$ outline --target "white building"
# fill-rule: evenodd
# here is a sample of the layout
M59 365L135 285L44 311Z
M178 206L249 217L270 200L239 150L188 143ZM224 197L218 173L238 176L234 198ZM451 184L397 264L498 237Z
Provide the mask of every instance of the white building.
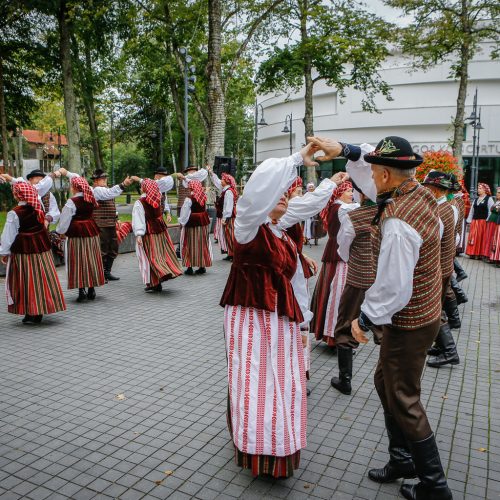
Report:
M362 110L360 92L348 88L344 101L340 102L337 92L323 81L316 83L314 90L314 130L316 135L334 138L354 144L366 142L374 145L386 135L397 135L407 138L412 144L416 152L422 153L429 150L449 149L449 142L452 135L451 123L455 113L459 82L449 79L450 65L444 64L425 71L410 72L410 61L400 56L392 56L386 61L380 73L383 79L392 86L392 101L388 101L382 96L377 97L376 102L380 113L369 113ZM475 89L478 88L478 104L481 108L481 123L484 128L480 134L479 180L494 186L500 185L500 60L492 61L487 50L483 50L469 65L469 81L466 105L466 117L470 115ZM292 149L296 150L305 142L303 121L304 109L303 92L282 95L267 95L258 97L258 103L262 105L265 121L270 125L259 127L257 146L257 162L275 156L286 156L289 152L289 134L282 133L286 115L293 114ZM473 128L469 125L465 129L463 152L467 183L472 152ZM322 168L323 177L331 169L331 165ZM259 105L259 121L261 111Z

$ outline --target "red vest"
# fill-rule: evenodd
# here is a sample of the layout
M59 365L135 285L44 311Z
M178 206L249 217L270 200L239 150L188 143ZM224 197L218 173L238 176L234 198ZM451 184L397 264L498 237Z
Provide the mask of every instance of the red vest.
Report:
M340 204L334 203L329 209L327 221L328 225L327 232L328 230L328 240L322 258L322 262L334 262L342 260L338 254L338 250L337 235L340 229L340 221L338 216L338 212L340 208Z
M20 225L18 234L11 247L11 252L19 254L29 254L42 253L50 250L51 246L47 230L44 224L38 221L37 214L34 208L29 205L24 205L13 208L13 210L19 218Z
M279 316L286 316L291 321L300 323L304 320L301 311L293 292L291 281L296 271L297 259L297 250L291 239L284 234L283 238L277 237L265 223L260 227L256 236L250 243L242 244L235 241L233 262L228 280L220 302L221 306L229 305L251 307L272 312L277 311Z
M186 227L191 227L204 226L209 225L210 221L206 207L199 204L195 199L191 197L192 204L191 207L191 214L189 219L185 226Z
M287 229L286 231L288 235L296 245L299 256L300 261L302 266L305 278L308 279L312 277L312 273L308 265L302 252L303 250L304 237L302 225L301 223L296 223L296 224Z
M161 205L157 208L152 207L150 204L145 201L145 198L141 198L140 201L143 206L145 214L146 226L146 234L159 234L167 231L167 226L163 218L163 205Z
M219 196L217 196L215 203L216 213L216 217L219 218L223 218L223 211L225 195L230 190L229 188L224 190L223 190ZM236 197L233 191L233 206L231 218L235 218L236 214Z
M72 200L76 207L76 212L65 235L68 237L92 237L99 234L99 230L93 218L94 205L90 202L86 202L83 197L73 197Z

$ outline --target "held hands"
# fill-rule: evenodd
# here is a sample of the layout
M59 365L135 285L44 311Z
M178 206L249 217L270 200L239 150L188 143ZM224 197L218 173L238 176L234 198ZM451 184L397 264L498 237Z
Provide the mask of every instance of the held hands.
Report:
M316 158L320 161L327 161L333 159L337 157L341 154L342 150L342 145L338 142L332 139L320 137L316 137L307 137L307 140L314 145L314 152L321 151L325 154Z
M141 178L137 176L133 175L131 176L126 177L131 179L130 180L133 182L137 182L139 183L141 182Z
M338 172L331 177L331 181L338 185L345 181L346 181L349 179L349 175L345 172Z
M127 176L122 182L122 184L126 187L130 186L133 182L133 179L129 176Z
M172 221L172 218L170 213L168 212L166 215L166 222L169 223Z
M142 236L137 236L136 238L136 242L138 245L142 247L143 245L143 243Z
M13 177L6 173L2 173L4 174L0 174L0 178L3 179L4 182L11 182L13 179Z
M60 168L57 172L61 175L67 176L68 172L67 169L63 168Z
M307 167L313 167L318 166L318 163L314 161L313 156L315 152L315 148L313 144L313 143L310 142L300 150L300 154L302 155L303 161L303 165Z
M359 324L358 319L354 319L351 324L351 328L352 334L355 340L361 344L365 344L368 343L368 337L366 336L364 331L360 328Z

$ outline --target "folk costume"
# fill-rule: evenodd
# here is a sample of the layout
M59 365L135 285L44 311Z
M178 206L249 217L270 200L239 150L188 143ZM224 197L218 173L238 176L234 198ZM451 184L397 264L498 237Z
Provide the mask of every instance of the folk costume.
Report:
M93 301L96 296L95 288L105 284L103 264L100 247L99 229L93 217L94 210L98 205L91 188L84 178L68 172L72 189L75 193L73 197L68 200L62 210L60 220L56 230L58 234L66 235L65 250L65 257L68 285L68 289L79 289L78 302L82 302L88 299Z
M451 174L453 185L450 191L451 197L450 202L458 211L458 218L456 226L457 241L456 256L460 255L465 247L465 236L466 232L465 221L465 210L466 210L462 186L455 175ZM456 275L456 279L457 283L467 278L467 275L455 256L454 263L454 268Z
M438 498L452 499L440 460L435 438L420 400L420 381L428 350L439 330L441 313L442 276L435 270L440 268L440 234L437 204L432 194L412 178L407 178L397 187L386 193L378 193L378 209L373 230L373 249L376 266L375 282L366 292L358 320L360 329L368 331L372 324L383 327L380 355L374 378L375 386L383 407L389 440L390 461L384 468L369 470L369 478L380 483L418 476L420 483L416 485L403 484L400 491L406 499ZM422 158L412 151L411 145L404 139L393 136L381 140L374 152L364 155L364 160L372 164L406 170L414 168L422 162Z
M209 235L210 225L210 220L206 208L206 196L201 182L194 180L190 180L188 186L190 190L190 195L185 198L178 221L182 225L181 234L181 250L183 266L188 267L184 274L193 275L193 267L199 267L195 274L204 274L206 271L206 267L212 267L212 249Z
M498 219L498 209L500 206L500 201L497 193L497 199L493 199L493 203L490 208L490 212L486 224L486 234L485 249L488 253L488 260L491 260L491 256L494 236L496 231Z
M314 216L312 217L305 218L303 231L304 233L304 237L306 241L308 244L310 240L314 238L314 228L315 218ZM311 182L306 185L306 192L314 192L315 188L315 184Z
M345 144L343 148L342 154L347 160L346 170L353 185L355 198L361 202L361 206L350 211L345 211L340 213L341 226L337 237L338 245L338 253L343 262L348 263L346 282L341 295L338 308L338 315L334 332L334 338L337 349L339 372L339 376L331 378L331 385L344 394L350 395L352 390L351 386L353 366L353 349L358 348L359 344L352 335L351 328L351 322L359 316L361 305L364 299L366 290L372 286L375 280L375 271L373 263L373 255L371 229L373 220L377 214L376 197L376 189L371 176L371 170L368 164L364 162L363 155L373 151L374 147L364 143L361 147ZM374 329L374 335L380 335L379 329Z
M345 284L347 273L347 264L339 257L337 236L341 226L339 215L340 212L352 210L359 204L347 204L338 199L344 192L352 188L352 184L348 181L344 181L334 191L327 205L320 214L323 223L328 232L328 240L323 253L321 270L312 296L311 309L314 315L310 327L311 332L315 334L316 340L324 340L330 348L335 346L334 335L335 326L337 321L339 301Z
M446 194L452 189L453 181L450 175L443 172L432 170L427 175L422 183L425 186L434 186L440 190L441 196L436 198L440 225L441 244L440 257L442 284L442 300L443 308L446 312L446 298L455 298L451 285L451 281L454 270L454 261L457 240L456 227L459 217L458 208L448 202ZM443 310L440 329L433 346L428 352L430 356L427 362L428 366L438 368L447 364L459 364L459 357L447 316Z
M230 274L220 303L224 308L224 326L228 364L228 425L235 447L236 461L239 466L251 469L254 476L290 477L299 464L300 450L306 446L307 409L306 382L300 324L310 320L311 314L308 308L305 280L300 278L301 266L294 243L268 215L277 204L297 175L297 167L302 164L302 156L298 153L287 158L266 160L259 165L250 178L238 202L235 226L235 252Z
M52 314L67 309L59 280L55 269L50 242L45 224L45 215L40 203L38 193L34 186L26 182L16 182L13 186L13 192L18 204L14 209L8 212L5 225L0 239L0 256L8 256L7 269L5 282L8 312L14 314L24 315L23 323L40 323L44 314Z
M493 234L491 246L490 259L491 262L500 267L500 201L496 201L494 205L491 208L491 222L495 222L495 230Z
M490 252L488 248L487 233L487 220L489 216L491 208L494 203L489 186L483 183L479 183L477 187L482 186L486 194L475 199L473 203L466 222L470 223L470 228L466 250L466 254L475 259L484 257L489 258Z
M136 243L136 253L139 263L140 272L147 291L162 291L161 283L170 279L174 279L182 274L172 242L168 234L168 229L163 217L162 197L157 182L150 179L143 179L141 183L142 195L140 199L135 202L132 213L132 226L135 237L141 237Z
M216 224L214 233L214 237L217 239L221 246L221 254L227 253L226 260L232 260L233 256L234 240L234 222L236 215L236 205L238 197L236 186L236 182L233 176L226 173L221 174L225 185L223 186L221 181L215 173L211 172L211 179L218 193L215 204L216 212Z

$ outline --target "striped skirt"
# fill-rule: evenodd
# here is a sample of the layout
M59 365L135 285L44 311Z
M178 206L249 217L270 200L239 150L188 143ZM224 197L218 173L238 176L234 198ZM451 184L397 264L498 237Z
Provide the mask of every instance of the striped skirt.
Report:
M489 255L490 260L496 263L500 263L500 224L496 224L495 231L493 235L491 248L490 257Z
M314 333L316 340L322 340L324 330L327 307L328 307L331 285L335 275L337 265L337 261L323 263L316 284L313 294L311 304L311 310L314 315L310 325L310 331ZM333 338L329 343L332 345Z
M95 287L101 286L105 283L100 245L100 239L98 235L91 237L68 237L66 241L65 252L65 258L68 281L68 289Z
M493 239L497 225L495 222L487 222L486 225L486 233L484 243L483 252L484 256L490 258L491 251L492 249Z
M182 262L184 267L212 267L212 249L209 234L210 225L205 226L183 227L181 233Z
M172 241L167 231L159 234L147 234L142 237L143 246L136 245L136 254L138 258L140 271L145 285L156 286L162 282L170 279L174 279L182 274Z
M7 267L6 290L8 309L9 313L34 316L50 314L65 310L66 306L61 286L56 271L51 250L43 253L27 254L12 254L9 259Z
M224 232L225 240L227 248L227 252L229 257L233 257L234 253L234 224L235 220L236 219L232 218L228 220L228 222L222 227L224 228Z
M489 252L485 255L486 240L487 224L486 220L472 220L468 237L468 241L466 250L466 254L473 257L489 257Z
M223 253L227 253L228 250L226 240L224 226L222 223L222 219L221 218L217 218L214 230L214 235L220 245L222 254Z

